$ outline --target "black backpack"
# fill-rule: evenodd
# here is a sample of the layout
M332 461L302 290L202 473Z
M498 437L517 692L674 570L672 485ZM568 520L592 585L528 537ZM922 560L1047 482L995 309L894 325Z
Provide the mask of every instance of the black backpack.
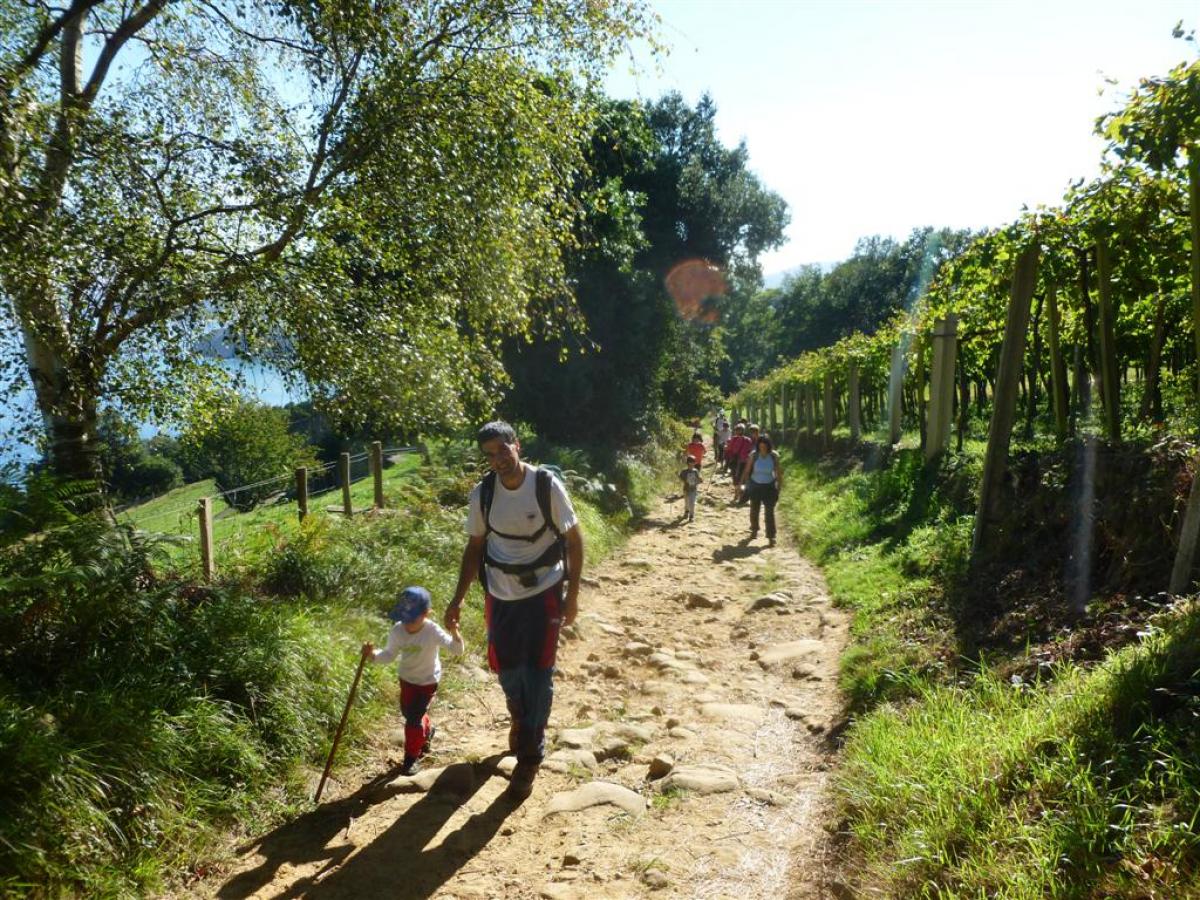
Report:
M489 471L482 480L480 486L480 495L481 510L485 527L484 564L479 566L479 576L482 586L487 590L486 567L490 566L508 574L516 575L524 587L532 587L536 582L535 570L556 565L563 560L565 576L565 539L553 520L550 497L553 475L545 468L536 468L535 492L536 500L544 521L536 531L528 535L512 535L493 529L490 523L490 511L495 493L497 475L495 471ZM503 563L492 558L488 552L486 538L493 532L502 537L531 543L539 539L547 529L552 531L556 539L537 560L524 564Z

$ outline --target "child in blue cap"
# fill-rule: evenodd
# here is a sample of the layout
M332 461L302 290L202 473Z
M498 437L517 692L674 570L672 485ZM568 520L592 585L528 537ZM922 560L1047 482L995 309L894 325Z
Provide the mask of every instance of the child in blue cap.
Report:
M439 649L444 647L454 654L462 654L465 648L456 623L452 624L448 633L427 617L431 607L431 594L421 586L410 586L403 590L388 616L395 624L390 630L385 648L377 651L370 642L363 645L362 655L377 664L387 664L399 655L398 670L401 689L400 704L405 723L405 754L401 774L412 775L419 770L418 759L426 753L436 730L431 724L427 711L437 689L441 672Z

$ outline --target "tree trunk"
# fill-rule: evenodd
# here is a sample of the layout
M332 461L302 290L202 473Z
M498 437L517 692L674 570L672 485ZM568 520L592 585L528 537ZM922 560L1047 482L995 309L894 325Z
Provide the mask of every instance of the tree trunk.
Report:
M97 394L92 373L82 376L73 369L60 351L45 339L40 329L22 328L26 362L48 443L47 454L51 470L61 477L77 480L90 480L103 487L103 476L96 433L97 415Z
M1047 312L1048 338L1050 357L1051 393L1055 424L1055 434L1057 443L1062 444L1068 436L1068 397L1067 374L1060 341L1060 314L1057 301L1057 286L1052 281L1047 288Z

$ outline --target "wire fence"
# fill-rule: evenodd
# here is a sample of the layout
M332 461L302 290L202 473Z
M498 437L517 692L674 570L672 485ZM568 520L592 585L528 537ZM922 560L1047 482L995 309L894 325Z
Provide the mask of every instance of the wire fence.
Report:
M343 453L337 461L298 469L290 475L281 475L227 488L197 497L193 496L146 515L125 515L137 529L175 533L199 533L201 562L205 578L211 580L215 571L213 531L213 522L231 520L246 516L246 522L274 521L276 517L265 520L257 517L264 511L290 507L295 509L300 521L311 512L309 501L341 491L340 504L325 506L326 511L348 515L384 506L383 471L395 465L407 454L418 453L428 457L428 449L423 445L384 447L376 441L369 450L355 454ZM355 508L350 488L368 479L373 479L375 489L372 501Z

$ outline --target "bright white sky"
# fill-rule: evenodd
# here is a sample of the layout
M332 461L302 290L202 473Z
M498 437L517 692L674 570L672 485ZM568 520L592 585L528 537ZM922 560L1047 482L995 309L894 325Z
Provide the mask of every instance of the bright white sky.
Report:
M692 104L707 90L716 102L719 134L728 145L745 138L755 174L788 202L792 216L786 244L761 260L768 275L808 262L830 262L848 257L860 235L880 234L903 238L916 226L982 227L1012 221L1024 205L1059 203L1070 180L1096 175L1104 142L1092 134L1095 118L1114 107L1139 77L1165 73L1173 64L1195 58L1195 46L1170 36L1175 22L1200 28L1200 5L1172 0L1007 0L1003 2L911 2L907 0L648 0L662 17L661 37L671 50L657 67L644 56L636 75L623 63L609 76L608 91L615 96L651 99L676 89Z

